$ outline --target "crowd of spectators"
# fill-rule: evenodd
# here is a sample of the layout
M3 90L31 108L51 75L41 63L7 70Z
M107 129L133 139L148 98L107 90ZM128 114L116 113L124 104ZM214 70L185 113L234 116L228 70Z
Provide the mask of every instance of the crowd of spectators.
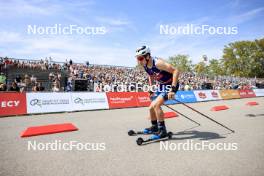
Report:
M200 76L202 75L197 75L193 73L182 73L180 77L180 90L193 90L212 89L216 90L231 89L252 89L257 88L256 85L257 83L261 83L261 81L255 78L246 78L227 76L218 76L210 77L206 75Z
M57 92L62 90L60 82L61 80L61 70L67 70L67 64L56 63L51 61L51 58L37 61L29 60L20 60L4 57L6 58L0 57L0 91L18 91L16 92L31 91L35 92L38 91L55 91ZM26 73L30 71L36 74L47 71L49 72L48 76L44 80L40 80L33 74ZM13 70L17 70L22 69L25 73L23 74L18 74ZM7 75L14 77L15 75L15 78L11 80L7 80ZM43 87L43 83L47 85Z
M84 65L74 64L70 66L70 75L68 79L68 91L72 90L72 84L73 80L80 79L85 79L94 86L94 91L100 91L103 89L96 89L97 86L101 88L105 86L113 87L113 85L127 85L135 84L144 85L148 84L148 77L144 70L137 67L135 68L120 67L104 66L90 66ZM230 89L252 89L257 88L256 84L261 81L255 78L247 78L220 76L215 77L211 77L204 75L197 75L193 73L181 73L179 80L180 90L196 90L213 89L217 90Z
M69 75L67 85L67 90L71 90L73 82L73 80L80 79L86 79L91 88L90 90L97 91L96 87L102 87L102 88L107 85L109 86L118 85L124 85L135 84L137 83L143 85L148 83L147 79L145 72L139 69L135 68L121 67L92 65L87 66L89 65L72 64L69 69Z
M0 84L0 91L14 91L18 92L29 91L44 91L44 87L43 87L41 82L37 82L37 78L33 75L29 76L28 74L25 74L22 78L21 75L17 75L13 81L12 79L9 86L7 86L6 81L6 76L3 77L5 77L5 81L1 81ZM2 72L1 74L3 74Z
M49 58L42 59L38 60L31 60L17 59L5 57L0 57L0 66L4 67L7 66L10 68L12 67L19 68L35 70L67 70L67 64L62 64L54 62L53 62L51 57Z
M129 85L133 84L144 85L148 84L147 73L138 67L128 68L130 67L109 66L95 65L89 65L89 63L79 64L74 63L70 60L63 63L56 63L51 61L51 58L37 61L18 60L9 58L0 58L1 73L0 76L0 90L19 91L74 91L74 80L87 80L89 88L88 91L101 91L104 89L98 89L107 86ZM179 80L180 90L191 90L214 89L218 90L227 89L255 89L257 83L262 83L257 78L245 78L221 76L211 77L204 75L197 75L194 73L182 73ZM47 80L46 79L47 86L43 86L34 75L25 74L22 78L19 74L15 79L11 81L9 86L6 85L6 79L3 67L7 68L6 65L19 69L24 68L32 70L36 70L36 72L45 71L50 71ZM62 78L61 73L62 70L67 73L67 78L65 85L61 85Z

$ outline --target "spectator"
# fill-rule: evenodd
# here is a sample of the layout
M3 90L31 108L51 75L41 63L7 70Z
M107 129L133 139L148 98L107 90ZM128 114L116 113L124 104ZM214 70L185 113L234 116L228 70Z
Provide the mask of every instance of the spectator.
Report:
M17 83L21 83L22 78L21 77L20 75L17 75L15 79L16 84Z
M0 84L5 84L6 82L6 75L5 77L4 73L1 72L0 75Z
M37 82L36 76L35 78L33 74L30 79L31 83L34 84Z
M7 91L7 87L5 83L0 83L0 91Z
M40 91L44 91L45 88L43 87L41 83L39 83L35 84L32 88L32 91L36 92Z
M60 88L58 84L56 82L53 86L52 91L55 92L59 92L60 90Z
M18 87L16 82L12 82L12 85L9 89L9 91L13 91L20 92L20 88Z
M30 90L29 86L30 88L31 81L29 75L25 74L23 84L24 82L24 87L23 91L29 91Z

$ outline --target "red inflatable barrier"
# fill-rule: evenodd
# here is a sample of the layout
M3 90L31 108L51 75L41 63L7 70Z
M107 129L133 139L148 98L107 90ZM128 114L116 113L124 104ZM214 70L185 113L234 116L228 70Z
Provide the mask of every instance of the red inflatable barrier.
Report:
M223 105L221 106L214 106L212 109L211 107L211 111L219 111L229 109L227 106Z
M41 126L36 126L27 128L26 130L22 132L21 137L27 137L40 135L49 134L64 132L74 131L79 130L73 124L69 123L66 123L62 124L56 124Z
M245 105L254 106L259 104L260 103L254 102L249 102Z
M178 114L174 112L165 112L164 114L164 118L173 118L178 116Z

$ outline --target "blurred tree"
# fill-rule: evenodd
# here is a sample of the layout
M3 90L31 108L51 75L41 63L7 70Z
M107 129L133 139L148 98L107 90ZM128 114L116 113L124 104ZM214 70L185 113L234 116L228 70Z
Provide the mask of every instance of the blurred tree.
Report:
M188 55L183 55L177 54L179 55L176 55L169 57L168 62L174 66L174 67L178 68L183 72L191 72L192 70L192 61L190 59Z
M263 39L252 41L239 41L232 43L228 44L228 46L225 46L223 53L223 68L226 72L226 74L243 77L264 77L264 37Z
M199 62L199 63L194 65L194 71L199 75L203 75L208 74L208 66L206 66L205 62L201 61L203 62Z
M254 69L253 67L253 72L255 72L255 76L257 77L261 77L264 78L264 37L263 39L257 40L255 40L256 47L255 62L256 63Z
M212 76L216 76L225 74L223 72L223 71L221 63L221 61L216 59L212 59L209 61L208 70L208 74Z

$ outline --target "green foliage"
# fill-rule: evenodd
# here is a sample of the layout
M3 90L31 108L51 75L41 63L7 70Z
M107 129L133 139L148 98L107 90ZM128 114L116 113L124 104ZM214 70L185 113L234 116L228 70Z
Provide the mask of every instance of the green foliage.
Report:
M222 68L222 64L221 60L213 59L212 58L209 62L208 69L208 74L212 76L214 76L223 75L224 73Z
M252 41L239 41L232 43L228 44L228 46L225 46L223 53L223 68L226 72L226 74L231 75L243 77L264 77L264 37L263 39Z
M199 75L203 75L208 74L208 66L206 66L205 62L199 62L198 64L194 65L194 71Z
M168 62L174 66L175 67L179 69L184 72L191 72L192 70L192 62L189 57L188 55L181 55L180 54L173 56L169 57Z
M224 47L223 52L223 57L220 59L210 59L208 66L204 62L200 62L194 65L193 65L188 55L176 55L169 58L169 63L178 68L184 72L194 72L198 74L206 74L210 76L224 75L244 77L253 77L264 78L264 38L258 40L252 41L238 41L231 43Z

